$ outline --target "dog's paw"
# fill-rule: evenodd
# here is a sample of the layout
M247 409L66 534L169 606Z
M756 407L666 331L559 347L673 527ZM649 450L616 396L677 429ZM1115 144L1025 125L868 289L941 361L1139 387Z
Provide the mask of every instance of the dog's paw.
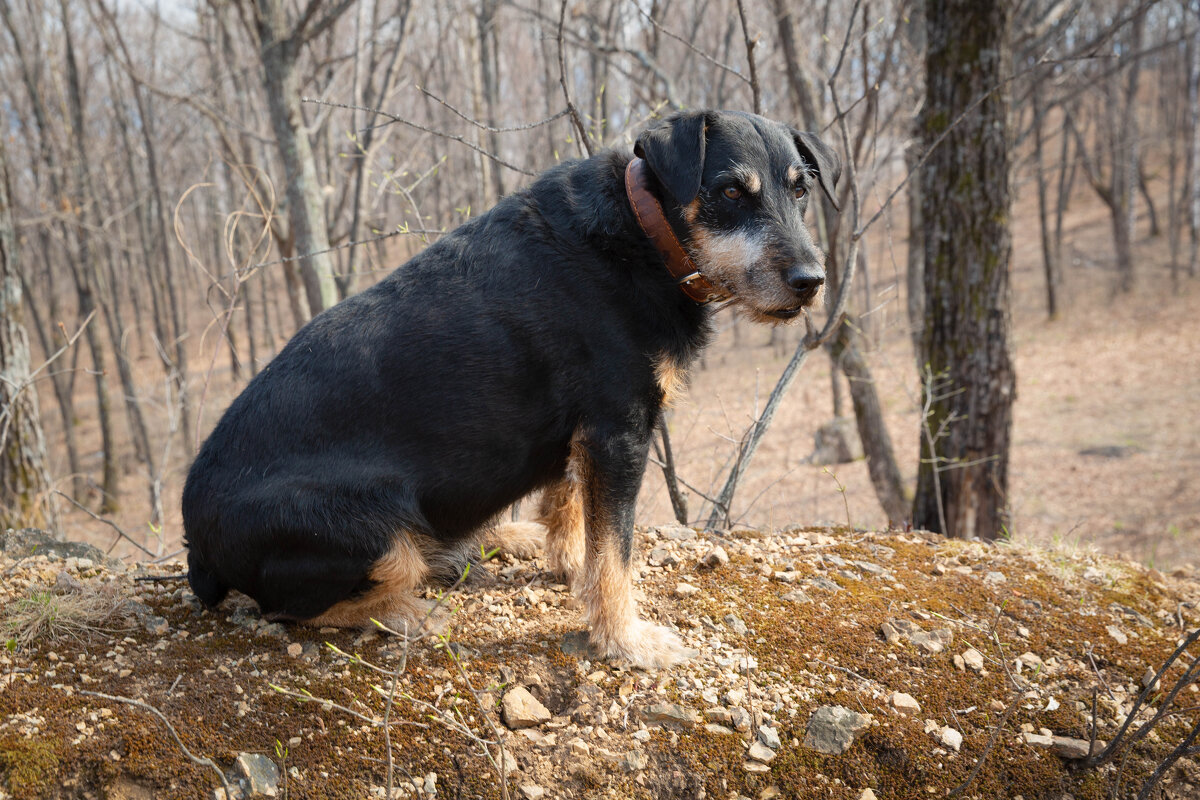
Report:
M503 522L496 526L493 536L493 546L498 547L502 552L522 560L529 560L535 557L540 549L545 545L547 529L541 523L526 521Z
M414 598L411 605L406 603L404 609L386 615L379 621L389 633L393 633L412 641L433 637L446 633L449 628L450 611L443 605L439 605L436 601Z
M684 662L697 655L697 651L686 647L678 635L669 628L638 619L619 633L600 637L593 630L590 641L591 647L601 658L628 662L634 666L646 669L668 668Z

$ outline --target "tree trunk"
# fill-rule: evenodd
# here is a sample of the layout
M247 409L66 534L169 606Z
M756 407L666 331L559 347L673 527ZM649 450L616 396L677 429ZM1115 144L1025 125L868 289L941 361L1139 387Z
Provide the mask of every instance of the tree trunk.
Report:
M40 419L37 393L33 385L28 336L22 322L22 282L20 276L5 137L0 137L0 529L30 527L53 529L57 527L51 493L52 484L46 468L46 447Z
M323 203L313 154L301 108L297 62L302 42L295 31L290 30L283 0L257 0L257 21L269 113L286 177L287 214L310 312L312 316L336 303L338 294L323 212Z
M925 369L919 475L913 515L914 525L955 537L993 539L1006 534L1009 523L1007 503L1008 466L1015 381L1008 341L1011 319L1008 265L1011 251L1007 92L1004 82L1010 74L1009 3L1004 0L927 0L926 101L921 114L921 128L927 148L942 134L946 134L922 169L923 214L926 228L925 279L926 312L921 354Z
M1187 167L1187 179L1189 184L1188 201L1188 224L1190 236L1190 250L1188 266L1188 276L1195 277L1200 266L1200 29L1193 29L1194 31L1188 42L1187 91L1189 115L1189 129ZM1196 8L1196 22L1200 25L1200 8Z
M1052 320L1058 317L1058 302L1057 293L1061 268L1056 259L1056 253L1052 240L1052 234L1048 196L1048 183L1044 155L1044 129L1046 112L1043 94L1044 90L1042 76L1035 73L1032 90L1033 110L1033 128L1035 149L1034 160L1038 203L1039 223L1046 285L1047 315Z

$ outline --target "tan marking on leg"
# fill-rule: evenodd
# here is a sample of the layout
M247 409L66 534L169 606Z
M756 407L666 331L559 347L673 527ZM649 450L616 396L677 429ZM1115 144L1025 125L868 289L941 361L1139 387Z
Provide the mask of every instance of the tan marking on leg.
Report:
M686 369L673 360L670 356L664 353L655 360L654 369L656 381L662 394L662 405L668 407L673 405L683 394L687 385L687 373Z
M372 628L371 619L376 619L393 629L403 633L415 634L426 616L428 605L416 597L414 592L426 577L429 567L419 548L407 532L400 532L390 550L372 566L369 576L377 584L364 595L338 603L317 617L304 621L307 625L358 628Z
M537 519L546 527L546 551L551 569L559 575L574 588L582 575L585 547L585 524L582 488L586 473L586 457L581 443L577 438L572 441L566 474L562 481L544 489Z
M668 667L686 660L690 655L677 635L668 628L651 623L639 617L633 594L633 575L631 563L622 557L616 535L607 535L594 552L590 546L585 578L581 593L585 606L590 631L589 638L591 646L601 657L625 661L642 668Z

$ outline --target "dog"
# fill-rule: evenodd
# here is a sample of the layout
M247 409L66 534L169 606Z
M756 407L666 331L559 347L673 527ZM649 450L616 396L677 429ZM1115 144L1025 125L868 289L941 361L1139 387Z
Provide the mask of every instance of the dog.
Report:
M741 111L689 111L653 124L636 139L633 156L615 149L557 166L436 242L376 285L312 318L234 400L205 442L190 469L181 499L191 587L203 604L217 606L232 587L254 599L267 617L324 626L368 627L372 617L399 631L422 623L428 610L413 591L432 577L454 578L483 541L508 539L523 547L542 534L549 563L583 600L592 648L599 656L647 668L671 666L688 656L675 632L640 618L631 592L634 510L655 423L685 385L688 368L709 338L715 300L730 302L755 320L778 324L795 318L819 299L825 262L802 218L817 185L833 201L841 166L838 156L815 135ZM541 489L538 523L497 523L503 509Z

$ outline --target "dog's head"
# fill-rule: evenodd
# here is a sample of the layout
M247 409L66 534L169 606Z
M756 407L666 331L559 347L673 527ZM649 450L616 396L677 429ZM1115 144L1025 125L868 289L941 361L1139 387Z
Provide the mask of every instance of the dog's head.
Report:
M684 245L699 271L712 283L721 288L752 318L772 322L789 321L819 300L824 282L824 257L802 219L811 194L818 184L836 206L835 187L842 168L838 156L816 136L755 115L737 112L696 111L676 114L644 132L635 143L635 154L644 159L664 191L664 206L675 206L685 234Z

